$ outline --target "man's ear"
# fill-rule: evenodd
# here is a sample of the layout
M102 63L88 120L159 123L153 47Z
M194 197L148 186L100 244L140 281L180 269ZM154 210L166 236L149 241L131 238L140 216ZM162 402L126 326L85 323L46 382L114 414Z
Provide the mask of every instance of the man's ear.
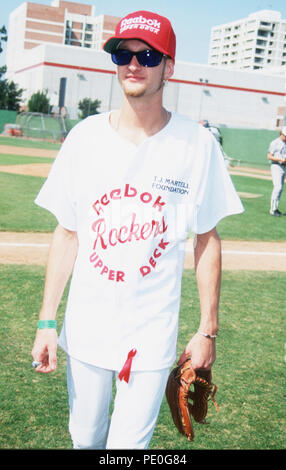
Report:
M170 79L174 73L174 62L171 58L167 58L166 61L164 72L164 80L166 80L166 81Z

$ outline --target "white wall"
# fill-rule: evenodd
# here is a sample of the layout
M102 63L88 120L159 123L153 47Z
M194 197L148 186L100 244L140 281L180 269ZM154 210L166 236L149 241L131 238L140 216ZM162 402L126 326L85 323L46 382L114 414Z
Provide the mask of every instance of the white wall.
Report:
M232 71L210 66L183 62L177 62L174 75L167 85L164 94L164 104L169 109L187 115L196 120L207 119L214 124L223 124L233 127L249 127L274 129L276 125L277 107L285 105L285 76L259 72ZM42 45L25 52L19 61L16 73L12 74L11 78L23 88L25 88L24 100L26 103L32 93L40 89L48 89L49 96L54 104L58 102L59 83L61 77L67 77L66 99L65 104L72 118L77 117L77 102L85 97L101 99L101 112L118 107L121 103L122 95L115 75L110 72L115 72L115 67L110 58L109 54L88 49L57 45ZM208 80L208 84L201 85L200 79Z

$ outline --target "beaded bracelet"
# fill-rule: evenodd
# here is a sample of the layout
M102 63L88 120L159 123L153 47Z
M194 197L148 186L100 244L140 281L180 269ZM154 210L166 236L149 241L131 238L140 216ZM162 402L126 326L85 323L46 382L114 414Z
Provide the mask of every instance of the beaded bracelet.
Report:
M55 320L39 320L37 325L39 329L43 329L47 328L56 329L57 327L57 321Z

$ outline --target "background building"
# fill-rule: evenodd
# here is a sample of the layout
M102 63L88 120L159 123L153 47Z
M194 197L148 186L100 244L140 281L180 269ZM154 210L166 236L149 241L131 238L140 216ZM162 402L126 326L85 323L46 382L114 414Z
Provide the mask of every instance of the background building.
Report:
M284 67L286 70L286 19L281 19L281 13L277 11L262 10L251 14L247 18L220 25L212 28L210 42L208 63L214 66L218 66L235 69L253 70L277 67Z
M102 50L102 44L112 34L119 18L102 15L96 18L94 7L58 0L50 6L38 5L34 3L25 3L11 13L8 32L7 63L7 77L24 89L23 98L23 105L27 105L30 96L38 90L47 90L54 112L59 112L63 105L71 118L78 118L78 102L84 98L97 99L101 101L100 112L105 112L121 105L122 93L116 79L115 66L112 62L109 55ZM271 69L255 71L251 69L235 70L229 69L222 65L203 65L176 60L174 76L169 80L164 92L164 104L168 109L185 115L195 120L207 119L211 124L221 126L275 129L281 120L279 109L285 105L286 90L285 85L286 76L284 68L280 66L275 72Z
M164 94L164 104L168 109L185 115L197 120L206 119L215 124L236 127L248 127L272 129L276 128L278 107L284 105L285 89L285 76L262 73L226 70L218 67L177 61L174 74L167 84ZM61 78L66 78L65 105L71 118L78 117L77 103L85 97L101 100L100 112L116 108L121 105L122 93L115 73L116 67L112 62L109 54L88 49L65 45L52 45L44 44L27 51L23 55L13 76L13 80L25 89L24 98L26 103L30 96L39 89L48 90L48 96L56 107L59 98Z
M95 16L95 7L90 5L81 4L60 0L53 0L49 6L28 2L22 4L12 12L9 18L9 24L8 29L9 33L8 40L6 60L7 66L7 77L11 76L17 69L20 57L28 50L43 44L48 44L69 45L87 48L91 48L100 51L106 39L114 33L115 27L120 18L107 15L103 15Z

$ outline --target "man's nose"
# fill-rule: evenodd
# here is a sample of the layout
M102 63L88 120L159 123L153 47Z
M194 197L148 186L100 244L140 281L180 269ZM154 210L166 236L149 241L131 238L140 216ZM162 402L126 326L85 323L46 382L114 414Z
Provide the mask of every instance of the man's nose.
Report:
M138 61L136 55L133 55L131 60L129 64L129 67L136 68L142 67L141 66Z

